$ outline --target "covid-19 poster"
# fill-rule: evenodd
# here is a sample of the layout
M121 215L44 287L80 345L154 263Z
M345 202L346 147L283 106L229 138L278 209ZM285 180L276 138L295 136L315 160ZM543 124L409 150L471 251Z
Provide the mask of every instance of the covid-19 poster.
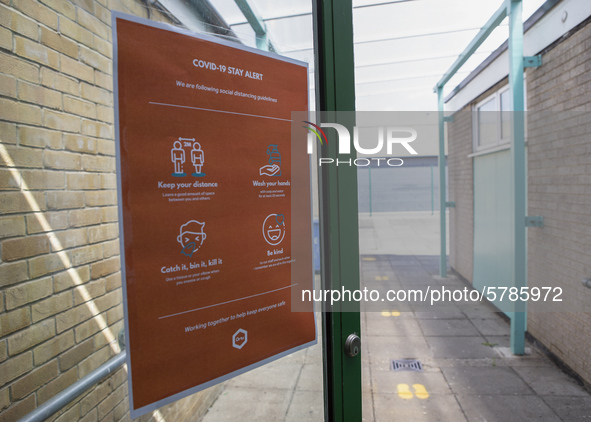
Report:
M291 312L291 295L305 289L313 289L309 160L306 148L306 130L291 122L291 112L308 110L308 70L306 64L248 48L238 43L195 34L118 13L113 13L118 193L119 218L131 411L132 418L317 342L313 312Z

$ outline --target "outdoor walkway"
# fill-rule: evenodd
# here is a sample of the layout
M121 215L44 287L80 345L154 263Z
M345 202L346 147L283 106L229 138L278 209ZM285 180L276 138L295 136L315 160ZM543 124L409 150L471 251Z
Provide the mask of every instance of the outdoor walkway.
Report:
M545 357L529 346L527 356L515 357L509 351L509 323L483 305L474 305L437 312L399 312L395 306L386 306L376 312L362 312L363 421L443 422L474 421L502 422L545 421L591 422L591 396ZM322 367L321 346L317 345L226 382L224 391L211 408L203 420L207 422L239 420L252 421L323 421ZM388 289L437 287L464 288L463 282L454 278L438 279L438 216L428 213L385 213L372 216L360 215L361 285L384 291ZM413 359L419 361L422 371L392 371L392 360Z

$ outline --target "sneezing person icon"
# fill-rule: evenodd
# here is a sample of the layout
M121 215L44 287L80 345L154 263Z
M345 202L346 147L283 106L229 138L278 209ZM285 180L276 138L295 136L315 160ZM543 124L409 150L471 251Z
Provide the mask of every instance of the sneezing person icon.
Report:
M182 248L181 253L187 256L191 257L202 245L207 236L203 229L205 224L195 220L191 220L180 227L180 233L176 240L181 244Z

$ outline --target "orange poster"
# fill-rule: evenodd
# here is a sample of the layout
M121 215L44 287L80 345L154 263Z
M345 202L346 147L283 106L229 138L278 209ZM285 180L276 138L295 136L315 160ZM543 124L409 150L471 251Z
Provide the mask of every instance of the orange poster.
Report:
M113 12L119 215L131 410L132 418L317 342L313 312L291 312L291 299L295 292L313 288L309 160L306 149L306 130L291 121L291 112L308 110L308 73L307 64L248 48L236 43L196 34Z

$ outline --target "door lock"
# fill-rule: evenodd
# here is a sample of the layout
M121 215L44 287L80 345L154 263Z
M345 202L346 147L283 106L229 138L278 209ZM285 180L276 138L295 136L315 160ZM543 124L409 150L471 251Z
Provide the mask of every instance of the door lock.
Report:
M361 340L359 336L355 334L350 334L347 338L345 344L345 352L348 356L353 357L357 356L360 352L361 344Z

